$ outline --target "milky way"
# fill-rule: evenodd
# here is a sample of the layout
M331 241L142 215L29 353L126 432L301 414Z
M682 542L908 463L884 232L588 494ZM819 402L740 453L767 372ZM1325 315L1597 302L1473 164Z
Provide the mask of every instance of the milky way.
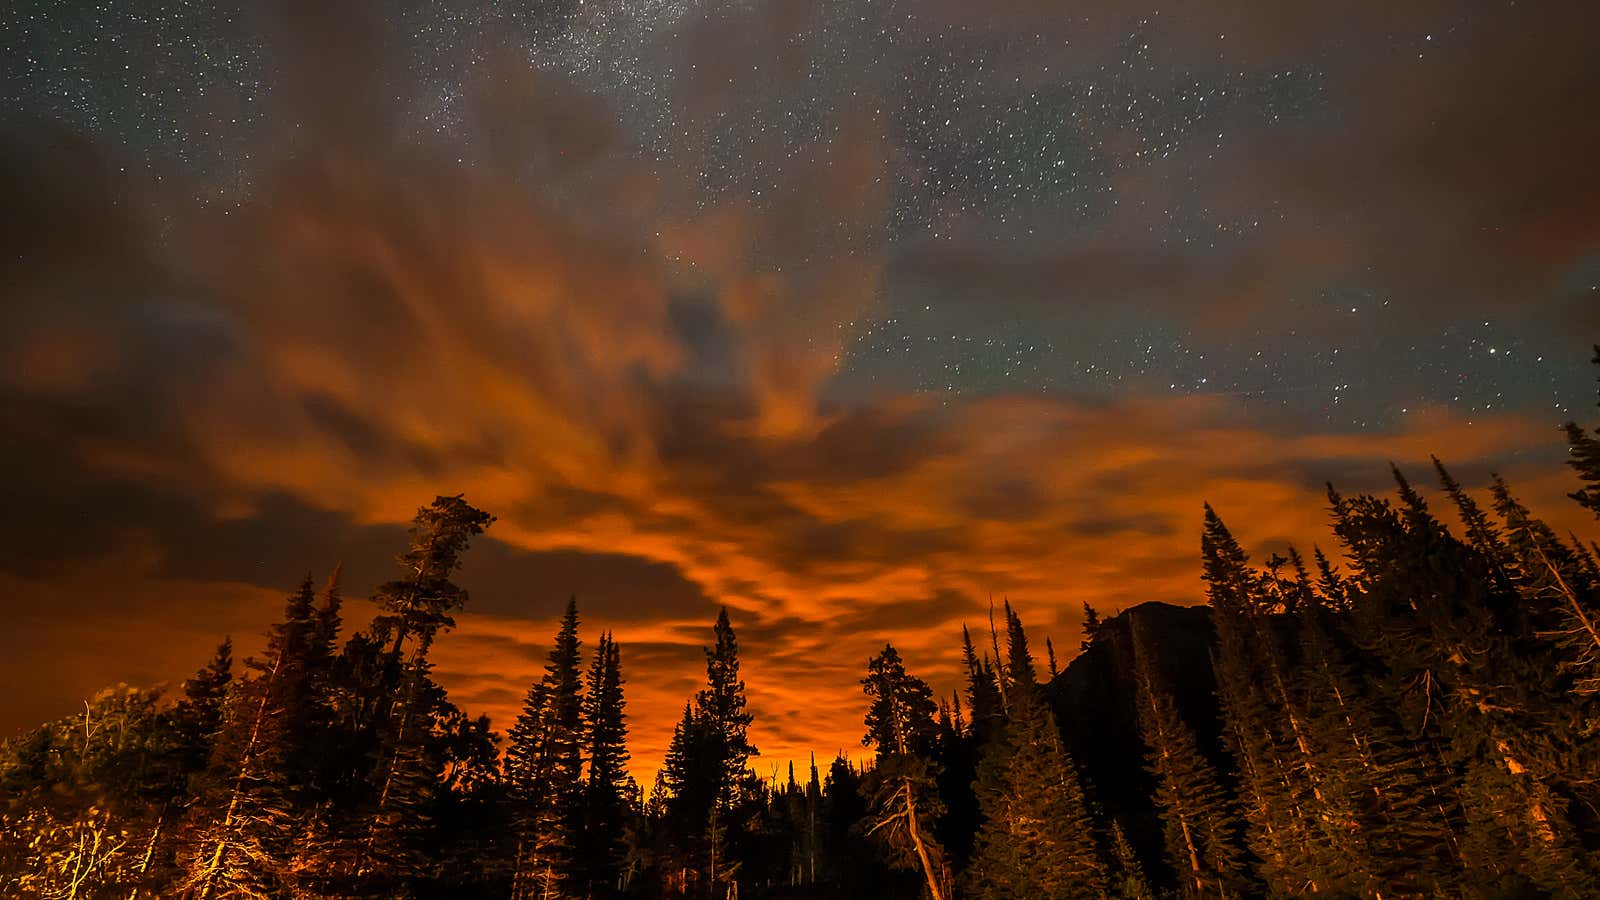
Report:
M778 196L788 161L855 128L876 134L888 199L864 230L823 221L810 253L886 251L907 271L886 281L862 320L835 323L849 332L838 387L879 384L956 394L1032 391L1091 395L1143 390L1236 394L1266 409L1344 428L1386 427L1412 409L1438 404L1470 412L1532 408L1566 416L1586 392L1580 356L1561 334L1527 328L1529 306L1561 312L1598 294L1593 259L1544 280L1508 284L1482 308L1452 309L1451 280L1396 285L1371 262L1276 284L1248 319L1213 331L1186 314L1187 271L1209 280L1288 230L1344 240L1346 224L1318 218L1362 214L1265 195L1233 210L1210 207L1203 181L1240 146L1285 146L1363 127L1365 97L1336 86L1372 72L1401 81L1420 68L1461 65L1461 55L1509 41L1536 43L1557 36L1495 34L1500 26L1531 23L1515 8L1434 9L1349 35L1337 29L1277 53L1260 52L1261 37L1225 33L1237 13L1207 20L1160 10L984 18L935 4L832 2L786 12L751 3L412 3L393 21L385 49L419 88L411 110L412 139L444 139L470 158L478 136L460 107L475 68L489 64L493 47L507 47L610 104L622 131L612 152L647 160L701 209L728 197ZM220 201L249 187L252 141L259 141L274 70L244 12L187 3L109 3L10 13L7 107L60 119L130 147L151 166L208 170ZM942 289L915 262L941 254L980 255L1022 268L1077 249L1178 268L1154 283L1124 288L1062 279L1027 287L1030 303L1007 297L1005 283ZM1486 129L1440 136L1445 140L1492 140Z

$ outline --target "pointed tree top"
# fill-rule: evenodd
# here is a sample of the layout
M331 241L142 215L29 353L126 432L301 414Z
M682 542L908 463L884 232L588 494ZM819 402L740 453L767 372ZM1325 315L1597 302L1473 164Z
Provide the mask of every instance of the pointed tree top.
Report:
M325 607L337 606L342 592L341 584L343 564L341 560L336 562L325 584L323 594Z

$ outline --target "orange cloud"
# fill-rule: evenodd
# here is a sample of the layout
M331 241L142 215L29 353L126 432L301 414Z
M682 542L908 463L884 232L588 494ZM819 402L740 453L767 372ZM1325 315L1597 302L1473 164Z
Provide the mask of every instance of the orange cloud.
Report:
M4 347L30 370L5 388L30 416L0 447L45 486L22 485L37 516L13 535L0 588L23 612L0 663L6 683L29 686L3 709L8 729L63 711L105 681L182 679L222 633L259 634L297 578L357 553L352 587L378 582L412 512L435 494L460 492L500 518L462 573L474 599L436 649L439 676L462 705L507 727L539 666L565 596L578 595L589 642L605 627L623 643L635 770L648 783L686 696L697 687L716 605L734 610L761 757L757 768L858 747L863 663L887 639L943 691L956 689L959 625L983 621L990 596L1012 598L1039 635L1073 648L1082 602L1109 611L1146 600L1199 602L1198 516L1209 499L1255 552L1326 539L1322 480L1353 490L1384 487L1389 459L1424 477L1429 452L1444 455L1470 484L1498 464L1542 512L1579 525L1561 496L1560 436L1544 422L1509 414L1466 420L1441 411L1414 414L1392 433L1295 433L1253 417L1231 398L1125 395L1099 404L1015 395L953 402L919 394L823 402L850 329L868 318L886 260L861 237L884 202L870 116L786 172L780 216L745 205L687 212L635 165L613 174L579 166L558 183L530 183L510 168L518 153L488 153L503 162L473 170L419 148L371 147L346 132L335 96L314 150L265 163L252 195L236 210L177 207L165 241L78 176L110 165L87 150L68 167L42 152L7 178L28 183L40 218L56 196L113 232L104 258L65 221L43 230L42 270L14 280L38 306ZM569 122L586 99L540 90L541 121ZM602 130L583 128L583 160L602 158ZM73 285L53 307L33 285ZM54 361L82 358L95 378ZM120 272L140 290L117 293Z

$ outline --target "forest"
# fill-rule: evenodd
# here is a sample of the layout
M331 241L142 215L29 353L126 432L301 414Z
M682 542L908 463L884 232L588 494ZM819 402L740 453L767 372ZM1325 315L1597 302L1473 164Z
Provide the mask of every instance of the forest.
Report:
M647 789L629 777L626 648L606 632L583 639L579 602L570 602L520 716L501 734L456 706L434 677L430 654L468 598L453 579L471 543L494 519L456 495L419 509L394 578L372 594L380 613L364 630L346 631L338 570L321 587L308 578L291 591L260 655L235 661L229 641L175 693L119 684L87 699L81 710L0 744L0 896L55 898L804 898L1507 897L1600 896L1600 545L1554 531L1497 476L1475 497L1435 458L1435 478L1451 508L1434 510L1397 467L1393 495L1327 493L1329 546L1252 561L1209 505L1199 528L1205 607L1140 604L1108 619L1086 606L1080 651L1062 668L1053 643L1031 644L1020 607L1003 602L980 627L951 637L966 666L965 688L944 698L908 669L891 641L861 668L862 751L770 779L757 776L735 626L725 609L711 628L703 687L687 699L658 777ZM1574 501L1600 518L1600 431L1567 423Z

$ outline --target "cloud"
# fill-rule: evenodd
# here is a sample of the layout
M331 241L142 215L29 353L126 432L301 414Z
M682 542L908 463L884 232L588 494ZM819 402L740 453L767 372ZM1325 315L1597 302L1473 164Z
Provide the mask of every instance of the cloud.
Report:
M885 128L862 109L833 142L779 166L773 203L685 204L684 190L613 147L612 118L597 97L497 58L468 107L485 123L474 166L407 131L386 77L401 77L345 6L321 37L297 3L275 25L277 61L292 74L273 101L288 138L266 147L238 204L197 203L188 180L127 177L116 151L47 128L9 136L0 148L0 200L9 206L0 295L13 325L2 338L0 462L29 477L10 480L0 554L0 589L22 609L0 676L31 689L0 711L7 732L61 711L106 681L180 679L201 662L220 633L259 634L298 578L342 562L355 595L381 580L413 511L437 493L459 493L501 517L462 572L473 602L437 648L438 673L461 704L507 725L540 666L565 597L578 595L588 640L611 628L623 644L636 768L647 780L701 671L716 607L727 604L739 630L762 764L854 747L860 738L860 669L886 639L943 691L955 689L959 625L983 621L991 595L1015 600L1028 621L1069 648L1082 602L1109 611L1145 600L1197 602L1200 503L1210 500L1255 552L1326 539L1321 482L1381 489L1392 459L1424 475L1428 453L1445 453L1471 480L1500 465L1545 512L1561 516L1560 437L1539 415L1416 412L1387 434L1293 431L1252 417L1231 398L1127 394L1094 402L1059 397L831 394L850 322L867 319L883 292L899 287L1016 304L1061 302L1071 311L1157 301L1175 316L1228 318L1295 285L1338 272L1376 247L1385 275L1430 284L1434 246L1477 256L1491 239L1471 230L1499 220L1514 251L1502 287L1563 269L1589 240L1588 220L1554 176L1531 172L1465 211L1452 200L1486 172L1546 144L1539 130L1473 151L1453 143L1487 135L1489 123L1459 103L1424 124L1397 97L1347 133L1311 121L1294 141L1249 136L1241 159L1205 170L1221 204L1281 196L1336 213L1337 227L1300 224L1223 255L1181 253L1128 238L1146 223L1130 212L1096 237L1040 257L1009 257L984 244L885 251L871 240L887 205ZM1445 167L1406 169L1429 216L1391 199L1385 166L1444 148ZM1532 97L1557 121L1565 106L1540 78L1486 106L1507 116ZM1263 53L1282 35L1254 36L1244 15L1227 21L1244 53ZM1130 192L1155 197L1174 185L1159 167L1128 176ZM1588 185L1570 145L1550 151L1580 191ZM709 82L685 85L689 104L722 102ZM1415 89L1437 99L1449 80L1424 77ZM1181 31L1158 27L1183 54L1197 51ZM1492 72L1498 64L1456 58L1461 71ZM1332 81L1330 91L1373 92L1370 83Z

